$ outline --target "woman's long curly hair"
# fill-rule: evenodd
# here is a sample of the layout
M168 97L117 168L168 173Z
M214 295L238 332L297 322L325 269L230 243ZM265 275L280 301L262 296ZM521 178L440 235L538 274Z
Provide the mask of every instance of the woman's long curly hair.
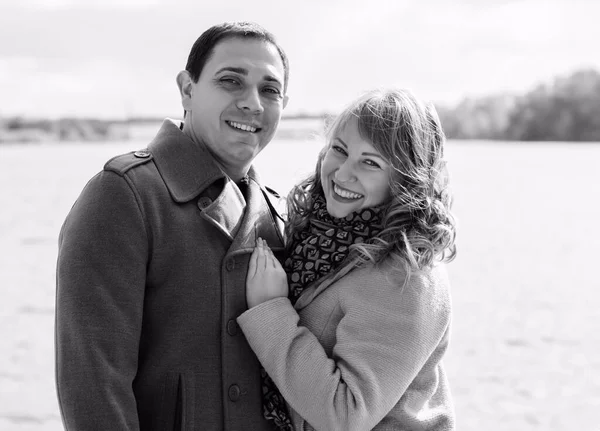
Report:
M391 165L390 181L391 197L383 209L383 229L374 237L364 243L351 245L348 257L338 270L349 265L377 264L390 258L405 268L408 278L413 271L418 271L431 266L437 261L451 261L455 256L456 223L451 211L451 195L448 185L448 176L443 154L445 138L438 115L433 105L426 105L420 102L407 90L393 89L371 91L350 104L330 125L326 132L327 144L319 155L315 173L292 189L287 199L288 221L285 228L286 238L292 238L293 233L304 228L308 222L314 198L323 193L321 178L321 167L323 159L335 137L351 119L357 118L360 137L371 143Z

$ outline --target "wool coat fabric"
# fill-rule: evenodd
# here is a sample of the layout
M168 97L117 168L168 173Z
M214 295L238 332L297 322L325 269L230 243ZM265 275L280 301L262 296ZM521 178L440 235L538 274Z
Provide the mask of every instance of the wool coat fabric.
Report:
M67 217L60 234L57 273L56 315L56 378L59 404L65 427L67 431L110 430L266 430L272 427L262 418L260 365L234 320L246 309L245 284L249 258L259 235L279 253L283 250L282 238L264 190L258 185L255 171L250 170L246 196L218 167L206 149L185 136L174 122L166 120L148 149L114 158L87 184Z
M312 430L335 431L372 430L441 431L454 430L454 411L448 384L441 360L448 346L451 310L449 285L443 265L412 275L406 284L403 271L385 263L379 266L353 269L332 279L317 282L306 289L293 306L287 298L275 298L252 308L241 315L238 321L252 348L288 403L295 429L299 431Z

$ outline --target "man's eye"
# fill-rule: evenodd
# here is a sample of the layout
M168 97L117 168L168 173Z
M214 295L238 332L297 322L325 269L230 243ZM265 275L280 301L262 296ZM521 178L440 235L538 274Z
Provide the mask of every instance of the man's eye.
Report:
M277 101L284 99L281 93L281 92L278 88L272 87L267 87L262 90L265 97L272 100Z
M262 90L268 93L276 95L280 95L281 93L279 90L279 89L272 87L267 87Z
M239 81L233 78L221 78L220 81L222 83L231 86L236 86L240 84Z

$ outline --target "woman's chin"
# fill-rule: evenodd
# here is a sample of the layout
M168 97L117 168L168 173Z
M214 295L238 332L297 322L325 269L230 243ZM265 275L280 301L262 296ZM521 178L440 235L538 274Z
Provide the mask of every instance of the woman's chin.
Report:
M327 201L327 211L330 216L336 218L344 218L354 210L347 205L343 205L337 202L331 202Z

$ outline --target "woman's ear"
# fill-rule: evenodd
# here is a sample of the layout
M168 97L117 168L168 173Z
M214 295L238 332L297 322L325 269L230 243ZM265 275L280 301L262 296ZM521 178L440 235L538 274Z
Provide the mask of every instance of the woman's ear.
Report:
M191 111L192 107L192 103L191 103L193 91L193 81L188 71L184 70L179 72L176 79L177 83L180 93L182 105L185 111Z

